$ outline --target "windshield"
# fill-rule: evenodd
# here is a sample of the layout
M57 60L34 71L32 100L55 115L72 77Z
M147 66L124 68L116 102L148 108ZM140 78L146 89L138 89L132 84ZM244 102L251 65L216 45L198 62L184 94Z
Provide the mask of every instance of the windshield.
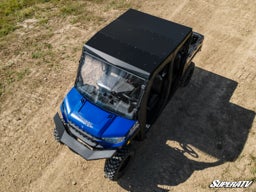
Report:
M142 88L146 81L123 70L111 65L101 61L89 55L85 55L83 63L78 74L78 78L76 83L76 87L80 93L86 97L89 100L97 105L106 109L112 112L117 113L121 115L131 119L135 117L142 93Z

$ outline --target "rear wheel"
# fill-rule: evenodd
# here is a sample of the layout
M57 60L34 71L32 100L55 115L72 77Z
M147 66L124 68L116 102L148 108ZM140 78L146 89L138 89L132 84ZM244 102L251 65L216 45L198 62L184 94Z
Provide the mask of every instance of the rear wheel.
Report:
M130 161L134 153L130 148L124 148L119 150L113 155L113 156L105 161L105 165L104 169L105 177L111 179L109 180L115 181L122 176L127 168Z
M184 74L181 80L180 85L182 87L186 87L189 83L192 77L194 70L195 66L196 65L192 62L187 69Z

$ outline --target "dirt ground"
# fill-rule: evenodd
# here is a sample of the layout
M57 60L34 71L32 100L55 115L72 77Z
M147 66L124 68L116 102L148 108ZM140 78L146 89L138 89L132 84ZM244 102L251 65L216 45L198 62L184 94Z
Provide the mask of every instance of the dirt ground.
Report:
M188 87L179 89L158 120L153 126L145 141L140 143L135 143L137 150L134 159L126 173L118 182L111 182L103 177L104 160L87 161L75 154L66 147L55 142L52 133L54 124L52 119L67 91L72 87L81 50L83 43L88 39L98 30L124 11L115 10L104 13L98 12L106 19L97 26L80 27L79 24L68 24L65 22L51 21L55 28L46 43L43 37L37 35L45 31L33 26L33 20L25 21L20 29L14 32L15 41L8 43L8 49L0 49L1 68L8 67L22 69L27 66L30 72L25 78L12 84L1 98L0 117L0 191L5 192L55 192L62 191L115 192L130 191L134 192L187 191L256 191L256 145L255 141L256 133L256 123L255 119L256 105L256 4L254 0L242 1L234 0L230 1L216 0L178 0L172 1L164 0L152 1L148 0L140 3L139 10L192 27L196 31L206 35L202 50L195 58L196 68L192 81ZM27 49L20 49L27 41L36 44L42 42L48 44L60 55L55 62L59 64L55 66L47 65L48 60L32 59L31 54L30 43ZM210 189L209 185L216 179L224 181L255 180L251 187L245 189Z

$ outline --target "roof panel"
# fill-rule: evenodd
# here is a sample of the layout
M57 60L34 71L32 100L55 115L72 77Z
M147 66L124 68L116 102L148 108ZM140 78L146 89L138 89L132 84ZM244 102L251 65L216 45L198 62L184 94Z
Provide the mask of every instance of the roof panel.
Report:
M124 42L129 45L133 47L149 53L156 56L160 57L165 55L170 51L169 48L170 46L173 42L169 39L156 33L149 31L137 26L131 25L122 20L115 20L111 25L106 27L99 33L101 33L114 39L118 41ZM161 49L158 48L161 47Z
M188 27L175 23L153 16L131 9L130 9L111 23L97 33L86 43L87 45L125 62L144 70L149 73L152 73L157 67L160 64L174 51L187 36L191 33L192 29Z
M95 45L101 44L100 48L96 48L102 52L106 53L111 56L119 59L138 68L142 69L148 72L149 71L153 71L156 66L161 62L161 58L158 57L140 49L134 47L126 43L116 40L109 36L107 36L101 33L100 33L93 37L92 38L92 43L89 45L95 48L93 45L97 46ZM151 66L146 64L151 63ZM145 70L146 67L149 70Z

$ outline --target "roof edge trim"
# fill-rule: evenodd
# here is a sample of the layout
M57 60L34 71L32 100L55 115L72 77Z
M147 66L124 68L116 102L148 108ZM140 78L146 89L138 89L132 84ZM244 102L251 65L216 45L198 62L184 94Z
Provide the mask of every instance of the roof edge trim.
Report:
M108 62L114 65L127 70L136 74L144 78L148 79L148 78L150 74L147 72L143 70L138 68L138 67L133 66L130 64L118 59L111 56L105 53L85 44L84 47L88 50L92 52L98 56L102 58Z

